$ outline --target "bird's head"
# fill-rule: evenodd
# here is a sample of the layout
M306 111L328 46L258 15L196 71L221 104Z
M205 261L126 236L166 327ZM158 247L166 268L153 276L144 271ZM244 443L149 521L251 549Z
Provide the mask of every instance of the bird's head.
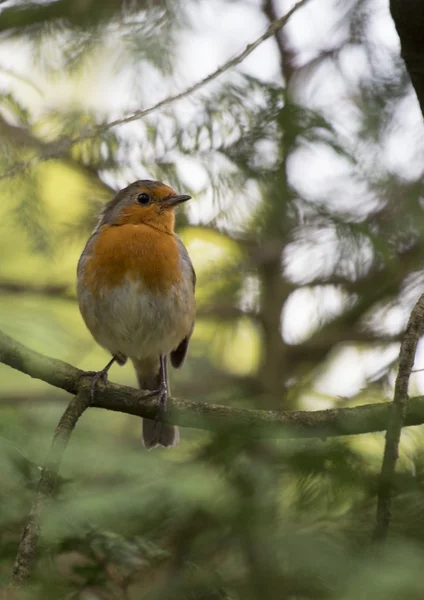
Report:
M107 204L101 215L99 226L105 225L146 224L168 233L173 233L175 221L174 209L180 204L190 199L190 195L179 195L170 187L159 181L141 180L133 183L117 193L115 197Z

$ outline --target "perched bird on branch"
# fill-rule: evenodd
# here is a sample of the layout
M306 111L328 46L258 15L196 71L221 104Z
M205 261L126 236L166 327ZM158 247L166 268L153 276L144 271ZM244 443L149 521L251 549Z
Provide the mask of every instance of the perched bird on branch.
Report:
M195 290L196 276L187 250L174 231L175 220L174 209L181 203L190 199L189 195L179 195L169 186L157 181L141 180L133 183L121 191L105 206L95 230L89 239L79 260L77 272L77 291L80 310L86 324L97 343L110 352L113 358L103 370L92 374L92 394L98 380L107 381L107 373L114 361L123 366L128 358L134 363L140 389L155 390L158 395L158 415L156 420L143 420L143 441L146 448L175 446L179 440L178 428L162 423L168 397L167 356L175 368L181 367L186 355L195 320Z

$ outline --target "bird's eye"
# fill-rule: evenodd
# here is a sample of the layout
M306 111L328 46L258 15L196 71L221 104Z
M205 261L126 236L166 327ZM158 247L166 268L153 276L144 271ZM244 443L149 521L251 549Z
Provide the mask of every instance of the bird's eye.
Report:
M137 200L140 204L145 205L149 204L150 200L150 198L148 194L144 193L140 193L137 197Z

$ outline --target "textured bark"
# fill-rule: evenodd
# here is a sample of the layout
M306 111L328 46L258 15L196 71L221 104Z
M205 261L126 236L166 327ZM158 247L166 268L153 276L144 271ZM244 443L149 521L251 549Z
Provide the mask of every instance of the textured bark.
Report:
M274 411L242 409L193 401L170 399L166 418L166 422L182 426L194 427L212 431L234 427L260 438L289 438L302 437L306 438L361 434L385 430L388 423L391 403L372 404L349 408L343 408L315 411ZM84 372L62 361L38 353L17 342L0 331L0 361L35 378L43 380L74 395L80 390L89 391L90 379L82 377ZM139 390L125 386L109 383L105 385L99 383L91 406L147 418L154 418L156 414L156 400L153 396L145 400ZM410 399L403 424L407 426L424 424L424 396Z
M291 285L283 279L282 268L282 252L290 232L290 203L293 193L289 181L288 160L298 141L289 128L290 117L288 115L292 77L295 72L292 52L289 47L282 28L275 32L274 39L278 50L281 76L284 82L285 92L285 107L281 110L282 138L280 142L281 164L266 198L267 210L264 220L263 240L278 240L279 252L275 252L262 264L257 267L261 290L259 321L262 327L263 337L263 358L259 375L262 387L266 394L267 408L280 409L288 399L285 393L288 377L293 374L289 371L289 349L282 339L281 324L282 311L291 291ZM262 9L270 24L278 21L278 12L275 0L263 0ZM286 403L285 408L290 408Z
M46 503L53 495L63 455L73 430L78 420L89 404L89 395L82 392L72 399L62 416L56 429L51 446L34 495L27 523L23 531L13 569L12 577L9 589L19 588L29 579L35 561L41 520Z
M399 451L399 443L408 403L408 388L410 376L414 364L416 350L419 340L424 332L424 295L422 295L413 309L406 329L400 351L398 375L396 380L393 404L390 411L390 416L386 434L386 440L384 454L379 483L376 525L373 538L377 541L383 541L387 536L391 515L391 506L393 479Z

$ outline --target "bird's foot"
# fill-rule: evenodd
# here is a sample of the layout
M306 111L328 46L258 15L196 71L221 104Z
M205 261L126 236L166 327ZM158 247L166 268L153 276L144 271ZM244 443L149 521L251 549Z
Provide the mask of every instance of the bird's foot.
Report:
M85 371L80 374L78 378L87 377L91 377L90 392L91 399L93 402L94 398L95 389L99 381L104 382L102 383L107 384L108 380L108 368L105 368L99 371Z
M101 381L105 384L108 382L108 371L115 361L120 361L120 357L114 355L112 358L103 369L97 372L95 371L86 371L81 373L80 377L90 376L92 377L90 389L91 395L91 400L94 401L94 393L98 382Z
M168 393L168 388L166 383L161 383L159 389L156 393L158 398L157 411L155 419L156 423L160 422L162 421L167 409Z

